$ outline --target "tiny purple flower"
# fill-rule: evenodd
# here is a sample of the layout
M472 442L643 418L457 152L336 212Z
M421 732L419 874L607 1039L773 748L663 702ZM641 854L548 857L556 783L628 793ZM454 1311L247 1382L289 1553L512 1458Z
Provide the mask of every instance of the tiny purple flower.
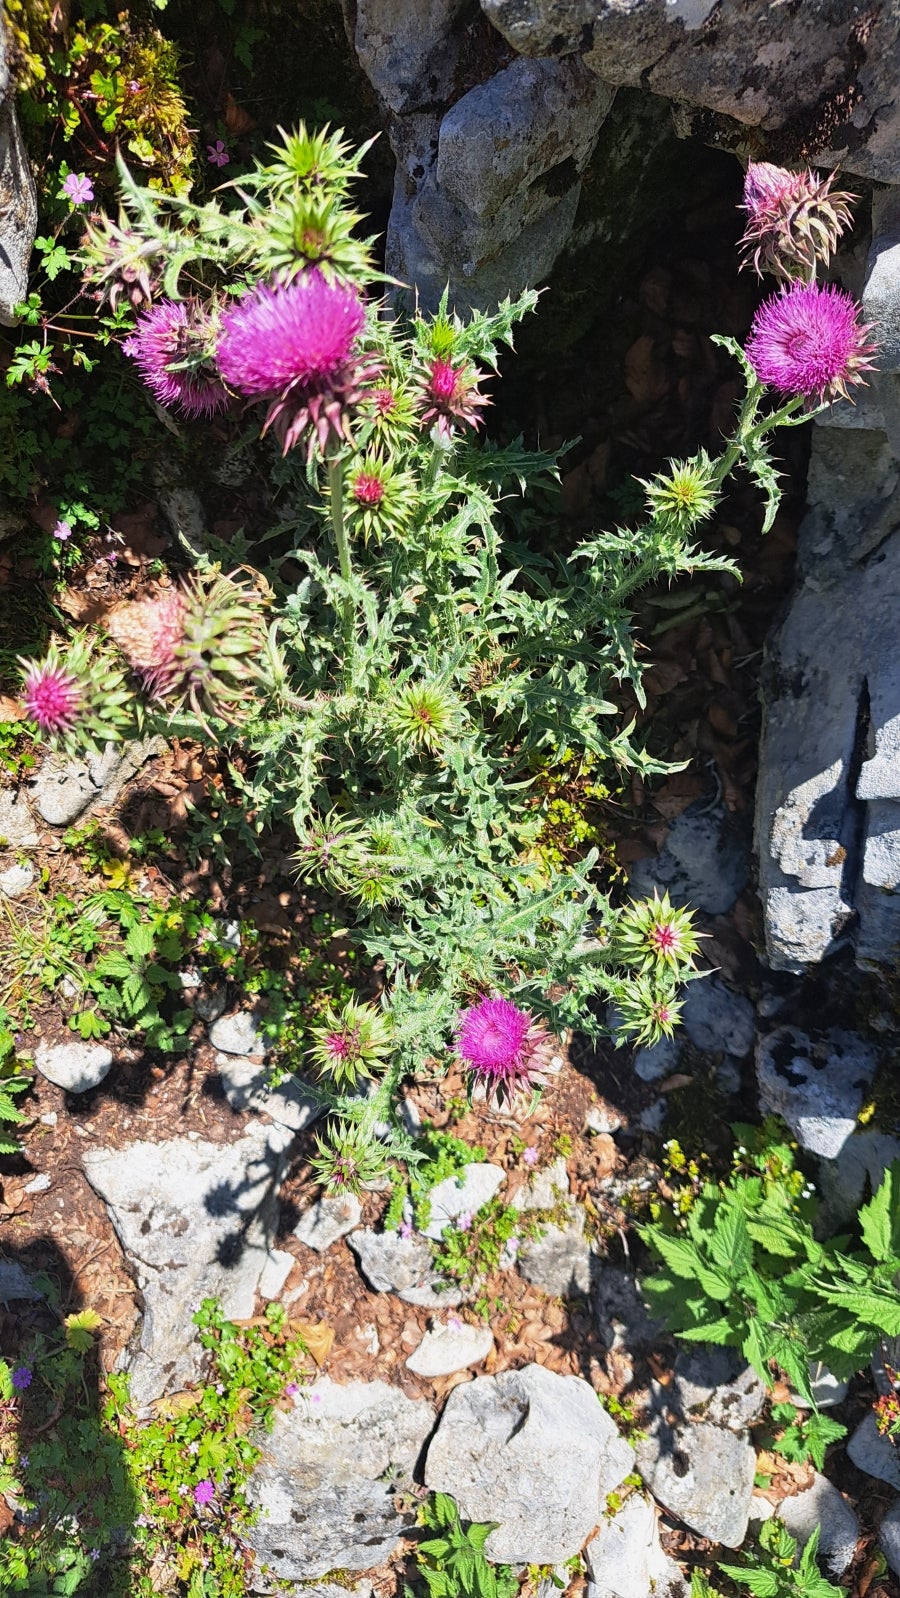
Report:
M52 536L60 542L66 542L72 535L72 530L71 525L67 521L60 519L57 522L52 531Z
M310 1395L312 1404L321 1404L321 1394L316 1392Z
M284 1396L289 1397L293 1397L299 1392L299 1387L297 1383L293 1382L289 1382L284 1389Z
M455 1227L460 1232L468 1232L472 1227L473 1216L471 1212L464 1212L456 1218Z
M94 1562L98 1561L100 1558L100 1552L99 1548L95 1547L91 1549L90 1548L88 1557Z
M404 1220L399 1225L398 1230L400 1237L407 1241L413 1236L414 1230L412 1223Z
M30 1455L26 1452L20 1455L18 1462L19 1468L24 1469L28 1468Z
M11 1379L13 1387L19 1391L24 1391L31 1385L33 1377L32 1370L28 1367L23 1365L16 1368L12 1373Z
M530 1167L536 1165L539 1159L539 1152L536 1147L530 1146L525 1149L522 1157L525 1164Z
M198 1482L193 1491L193 1496L195 1504L199 1506L204 1506L209 1504L215 1496L215 1488L214 1484L211 1480L207 1479Z
M94 199L94 190L91 180L83 174L70 173L65 179L62 186L62 191L73 205L84 204Z
M220 139L213 144L207 145L207 154L208 163L220 168L229 163L231 158L230 154L224 145L223 141Z

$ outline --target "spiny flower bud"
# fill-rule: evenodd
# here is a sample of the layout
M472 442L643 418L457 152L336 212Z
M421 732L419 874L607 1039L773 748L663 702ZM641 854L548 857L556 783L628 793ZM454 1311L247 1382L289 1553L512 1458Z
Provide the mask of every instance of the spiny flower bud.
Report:
M652 1046L665 1038L673 1037L675 1027L679 1024L683 1005L677 997L671 976L665 970L648 974L637 973L631 979L616 986L614 1002L620 1023L615 1036L616 1047L621 1046L626 1040L641 1046Z
M310 1054L319 1071L340 1087L352 1088L360 1078L370 1078L374 1070L384 1066L392 1050L392 1034L389 1018L380 1010L369 1004L361 1004L352 1000L344 1004L339 1013L330 1007L326 1010L323 1022L312 1029L315 1041Z
M679 531L688 532L713 514L718 496L713 465L705 451L701 451L696 458L688 462L670 461L668 471L658 474L650 481L638 479L647 492L650 515L670 521Z
M614 934L614 947L617 957L624 963L645 971L653 971L665 966L673 972L691 968L699 951L699 940L689 910L672 907L667 891L660 900L655 889L652 899L630 904L620 915Z
M837 173L823 178L809 170L798 174L766 162L749 164L745 182L742 207L747 213L747 226L738 246L744 253L743 265L752 264L759 277L767 272L784 281L800 278L811 280L815 275L817 263L827 266L841 235L851 221L850 194L832 189Z
M88 224L82 249L86 280L97 285L101 296L108 299L111 310L115 312L119 300L124 299L136 310L150 304L162 276L159 240L145 239L131 228L124 210L120 212L118 224L107 216Z
M41 663L19 658L24 674L22 694L23 711L27 719L35 721L50 746L72 756L98 752L109 742L119 739L131 719L126 707L130 700L122 669L105 651L92 651L85 634L79 634L63 649L53 642Z
M408 524L416 506L416 485L411 473L395 468L391 463L373 454L368 454L362 459L351 463L344 479L346 519L351 531L366 540L373 536L379 542L389 536L399 536Z
M391 708L389 716L390 727L407 751L415 754L440 752L442 745L458 734L461 720L460 706L443 681L433 680L409 684L399 694Z
M176 592L119 606L108 618L107 628L145 684L148 693L176 711L187 707L211 736L207 718L214 717L236 726L252 712L255 691L265 676L263 664L266 633L259 590L242 586L220 573L213 578L190 577Z
M434 425L441 441L447 445L452 439L454 424L477 427L481 422L480 410L491 402L477 387L481 376L465 360L456 366L449 358L437 357L429 362L420 375L418 388L422 422L427 426Z
M365 1137L359 1129L339 1121L329 1132L328 1141L316 1137L317 1154L310 1162L315 1179L323 1185L327 1196L342 1196L349 1193L357 1194L364 1183L375 1181L384 1174L386 1163L385 1151L375 1142Z

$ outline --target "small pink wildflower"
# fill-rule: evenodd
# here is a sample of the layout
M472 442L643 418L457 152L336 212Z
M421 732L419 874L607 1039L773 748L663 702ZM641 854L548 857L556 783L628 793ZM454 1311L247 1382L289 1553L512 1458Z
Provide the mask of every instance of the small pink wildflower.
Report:
M209 417L228 408L229 398L226 390L209 363L208 353L212 335L209 316L198 300L178 301L161 300L138 318L133 334L123 343L123 350L136 364L145 383L160 403L167 406L179 406L188 417Z
M222 140L218 139L214 144L207 144L207 159L209 164L212 164L219 168L229 164L231 157Z
M410 1222L406 1221L402 1221L398 1228L398 1232L401 1238L407 1240L413 1236L414 1228Z
M94 199L94 190L91 180L83 174L69 173L62 184L62 191L73 205L77 205L87 203Z
M283 1391L285 1397L294 1397L299 1391L299 1387L297 1383L293 1382L288 1382Z
M532 1167L539 1161L539 1150L535 1147L527 1147L522 1154L523 1161L527 1166Z
M52 536L57 540L61 542L65 542L72 537L72 527L67 521L59 519L52 530Z
M464 1233L470 1231L472 1226L473 1218L472 1212L463 1212L456 1218L455 1225L456 1230Z
M82 688L77 679L62 667L43 663L30 666L24 680L22 697L27 719L37 722L43 736L66 732L76 723L83 698Z
M829 403L840 397L849 398L848 387L865 381L863 374L871 369L876 346L868 337L872 329L858 320L858 307L852 296L834 285L794 282L758 307L747 342L746 353L759 381L788 396L801 396L810 402Z
M193 1496L195 1504L199 1506L204 1506L209 1504L215 1496L215 1487L213 1481L206 1479L197 1483L193 1490Z

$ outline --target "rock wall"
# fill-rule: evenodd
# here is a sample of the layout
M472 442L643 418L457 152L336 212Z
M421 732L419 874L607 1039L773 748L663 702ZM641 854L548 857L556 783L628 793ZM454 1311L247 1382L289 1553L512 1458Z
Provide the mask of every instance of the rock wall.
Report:
M480 0L360 0L344 0L348 29L361 64L379 96L398 166L387 244L388 269L432 306L447 282L458 306L485 305L547 277L577 222L583 177L618 90L625 87L665 97L678 131L729 149L775 159L817 158L879 183L900 183L900 118L895 87L900 78L900 12L891 0L876 0L865 10L837 0L628 0ZM604 153L611 211L620 187L617 150Z
M37 225L37 201L33 178L18 122L11 85L5 24L0 10L0 325L15 326L14 306L26 297L28 263Z

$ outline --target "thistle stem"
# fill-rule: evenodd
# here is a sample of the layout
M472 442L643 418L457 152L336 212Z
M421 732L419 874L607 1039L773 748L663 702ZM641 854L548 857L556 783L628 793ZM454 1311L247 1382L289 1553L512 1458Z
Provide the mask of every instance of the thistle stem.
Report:
M339 456L330 455L327 461L330 495L331 520L338 553L341 575L346 583L352 582L353 571L343 512L343 475ZM352 598L348 593L341 602L341 620L348 665L353 651L355 626L355 608Z

